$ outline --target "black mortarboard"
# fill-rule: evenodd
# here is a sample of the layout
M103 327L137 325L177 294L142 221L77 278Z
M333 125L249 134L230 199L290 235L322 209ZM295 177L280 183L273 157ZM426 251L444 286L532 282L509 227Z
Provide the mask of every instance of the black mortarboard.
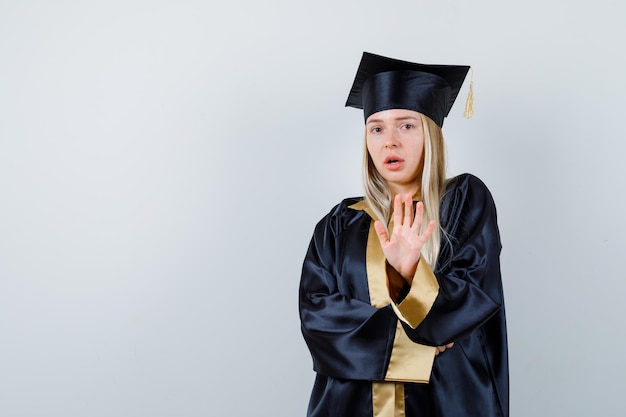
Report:
M364 110L365 121L371 114L384 110L400 108L417 111L431 118L437 125L441 127L457 96L470 66L429 65L407 62L364 52L351 90L346 105Z

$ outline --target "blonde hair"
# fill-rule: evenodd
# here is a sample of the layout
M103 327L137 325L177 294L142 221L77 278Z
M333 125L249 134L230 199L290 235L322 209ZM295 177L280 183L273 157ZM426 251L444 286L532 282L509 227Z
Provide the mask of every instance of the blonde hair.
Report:
M422 248L422 256L434 270L439 255L441 243L441 235L438 231L444 232L441 228L439 216L441 199L443 195L445 184L445 153L442 129L427 116L420 114L424 135L423 171L421 177L420 191L424 209L423 228L432 220L436 221L435 231ZM392 193L386 181L376 169L365 144L364 149L363 178L366 202L374 213L383 223L387 228L391 219L392 205Z

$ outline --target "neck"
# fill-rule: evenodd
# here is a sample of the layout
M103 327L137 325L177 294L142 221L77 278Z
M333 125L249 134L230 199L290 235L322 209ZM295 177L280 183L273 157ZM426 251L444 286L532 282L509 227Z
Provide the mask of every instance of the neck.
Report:
M390 187L391 193L392 191L392 196L399 194L403 196L409 194L415 198L421 196L421 188L419 184L409 184L407 185L395 185Z

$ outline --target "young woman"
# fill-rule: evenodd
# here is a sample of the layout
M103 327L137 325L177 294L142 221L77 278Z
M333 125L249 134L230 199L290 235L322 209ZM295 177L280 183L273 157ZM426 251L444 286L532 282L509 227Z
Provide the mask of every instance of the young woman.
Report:
M338 204L317 225L304 262L299 295L302 332L312 355L316 378L308 410L309 417L424 417L508 417L508 365L505 317L499 260L501 248L495 208L490 192L480 180L468 173L446 180L442 126L467 73L469 67L416 64L364 53L346 105L363 109L365 120L364 178L365 197L347 199Z

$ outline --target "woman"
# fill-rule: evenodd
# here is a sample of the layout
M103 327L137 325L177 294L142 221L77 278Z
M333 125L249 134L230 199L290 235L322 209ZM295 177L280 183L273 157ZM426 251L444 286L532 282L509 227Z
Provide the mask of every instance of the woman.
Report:
M366 128L364 168L365 198L345 199L318 223L304 262L300 288L300 314L303 335L312 355L316 377L308 411L310 417L464 416L471 417L508 416L508 366L505 316L499 263L500 243L494 203L488 190L480 180L468 173L446 180L443 141L441 127L452 106L469 68L462 66L436 66L416 64L364 53L346 106L363 108Z

